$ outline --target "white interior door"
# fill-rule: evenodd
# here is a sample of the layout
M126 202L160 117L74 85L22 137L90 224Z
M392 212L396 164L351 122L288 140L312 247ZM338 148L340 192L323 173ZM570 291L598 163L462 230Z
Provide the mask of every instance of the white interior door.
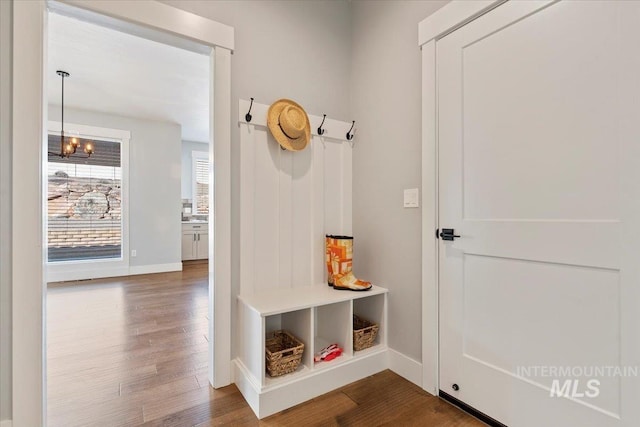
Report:
M640 426L640 389L637 374L640 356L640 1L588 1L542 2L508 2L437 41L437 60L440 227L453 228L461 237L451 241L440 240L440 389L508 426ZM624 368L621 376L610 367ZM564 397L550 397L553 389Z

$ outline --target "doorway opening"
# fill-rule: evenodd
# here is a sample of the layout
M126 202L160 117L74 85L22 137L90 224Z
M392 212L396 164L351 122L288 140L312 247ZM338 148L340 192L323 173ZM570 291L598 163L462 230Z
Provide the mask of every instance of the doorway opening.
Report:
M46 143L48 155L42 169L47 198L43 215L46 242L47 316L46 383L48 425L70 425L94 423L136 425L165 418L177 409L167 402L183 398L193 402L209 400L209 381L209 254L209 220L212 168L209 161L211 58L207 55L154 41L51 10L48 14L48 60L45 76L47 82L49 129ZM64 150L63 130L66 138L82 146L91 143L92 155L79 151L69 156L60 156L56 150ZM69 75L61 88L57 72L63 70Z
M230 255L231 229L230 200L230 118L231 54L234 47L234 28L158 2L140 2L129 0L114 2L83 2L70 5L50 0L13 2L13 56L12 139L21 149L12 157L12 211L21 213L12 217L12 234L21 238L11 240L12 283L24 284L12 288L12 361L13 385L13 423L23 425L45 425L46 387L46 286L45 271L46 256L40 251L46 243L42 222L44 200L43 181L44 148L43 141L47 124L46 98L44 81L47 55L47 25L46 15L49 10L76 17L174 46L208 55L211 65L209 102L211 119L220 125L211 130L209 150L212 159L215 152L215 190L210 187L212 201L215 194L215 243L211 242L211 248L216 250L214 267L209 277L209 335L217 338L209 342L209 382L217 388L231 383L230 329L231 313ZM42 155L16 155L35 152ZM208 224L213 233L214 225Z

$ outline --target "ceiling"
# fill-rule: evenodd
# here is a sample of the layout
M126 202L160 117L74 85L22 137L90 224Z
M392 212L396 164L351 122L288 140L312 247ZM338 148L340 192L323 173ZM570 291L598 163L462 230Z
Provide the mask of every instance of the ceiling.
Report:
M208 112L209 106L209 57L204 55L148 40L57 14L51 13L49 17L48 86L49 104L60 105L61 87L60 77L56 75L56 69L70 72L70 77L65 80L65 106L137 118L166 121L181 124L183 140L209 142Z

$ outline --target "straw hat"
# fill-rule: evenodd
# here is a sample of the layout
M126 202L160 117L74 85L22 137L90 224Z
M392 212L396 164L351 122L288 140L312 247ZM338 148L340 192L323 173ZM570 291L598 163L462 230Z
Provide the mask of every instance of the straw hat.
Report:
M280 99L272 104L268 109L267 124L272 134L280 146L290 151L299 151L304 149L308 144L310 140L310 124L309 119L305 111L300 105L293 101L288 99Z

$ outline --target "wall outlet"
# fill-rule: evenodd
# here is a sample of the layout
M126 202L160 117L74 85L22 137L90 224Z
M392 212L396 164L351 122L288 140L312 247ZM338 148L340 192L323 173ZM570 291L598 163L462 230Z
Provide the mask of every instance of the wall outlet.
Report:
M137 256L137 252L134 248L134 250L131 250L131 255L132 257L136 257Z
M416 188L412 189L405 189L404 192L404 207L407 208L415 208L419 207L419 190Z

